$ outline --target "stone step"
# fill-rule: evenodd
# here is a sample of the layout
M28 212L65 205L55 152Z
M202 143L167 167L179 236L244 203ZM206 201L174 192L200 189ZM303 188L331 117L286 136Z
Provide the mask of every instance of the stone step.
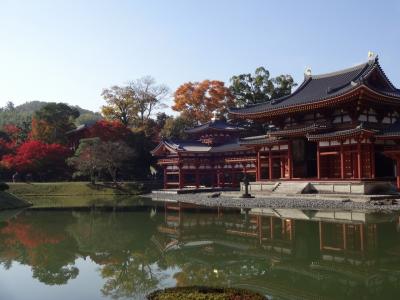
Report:
M309 185L309 183L305 182L281 182L273 189L272 193L277 194L301 194Z

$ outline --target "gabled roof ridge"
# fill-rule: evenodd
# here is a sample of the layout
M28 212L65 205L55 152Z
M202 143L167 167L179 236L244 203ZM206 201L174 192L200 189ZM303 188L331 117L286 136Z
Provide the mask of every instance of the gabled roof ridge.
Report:
M238 131L242 130L242 128L225 120L211 120L209 121L204 123L190 128L186 128L185 131L187 133L194 133L198 132L202 130L210 129L222 131L226 130L229 131ZM219 129L218 126L222 126Z
M360 72L356 77L360 76L365 70L368 66L371 66L371 63L375 61L374 60L370 60L372 61L365 62L361 64L358 64L354 66L347 68L331 72L314 75L310 75L309 77L311 77L313 79L320 79L335 76L344 74L360 69Z
M379 61L378 56L376 56L376 58L374 60L374 64L372 68L365 74L365 77L367 77L371 74L373 70L378 69L378 70L381 74L385 80L389 85L392 89L394 91L399 91L393 84L387 76L380 64Z
M254 140L262 138L265 138L269 136L266 134L261 134L263 135L252 136L244 137L239 139L241 142L242 140L249 141Z
M274 104L279 103L297 94L306 87L309 82L311 82L312 78L310 75L309 77L305 77L305 78L303 81L296 90L292 93L288 95L275 99L270 100L271 104Z

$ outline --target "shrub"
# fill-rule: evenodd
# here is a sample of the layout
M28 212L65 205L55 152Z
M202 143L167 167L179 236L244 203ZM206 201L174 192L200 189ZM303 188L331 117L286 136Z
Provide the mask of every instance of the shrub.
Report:
M193 286L195 287L182 287L168 288L163 290L159 290L152 293L147 296L147 300L266 300L267 298L258 293L242 289L228 288L219 288L199 287Z
M9 188L8 184L1 182L0 183L0 191L4 191L9 189Z

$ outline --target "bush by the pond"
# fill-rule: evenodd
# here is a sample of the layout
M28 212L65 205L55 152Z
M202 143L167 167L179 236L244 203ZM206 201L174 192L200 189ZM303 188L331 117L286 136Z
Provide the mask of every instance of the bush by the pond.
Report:
M0 182L0 191L4 191L9 189L9 185L3 182Z
M219 288L199 287L193 286L195 287L184 287L168 288L163 290L159 290L152 293L147 296L147 300L266 300L267 298L257 293L250 291L242 289L228 288Z

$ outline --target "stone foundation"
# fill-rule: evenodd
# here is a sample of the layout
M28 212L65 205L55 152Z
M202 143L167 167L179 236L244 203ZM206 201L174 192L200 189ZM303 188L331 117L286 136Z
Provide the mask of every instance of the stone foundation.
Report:
M384 195L397 193L395 185L389 181L308 181L261 181L257 182L251 182L249 185L249 193L265 193L269 194L273 193L280 194L310 194L314 193L321 194L347 194L370 195ZM244 186L241 182L241 191L244 191Z

